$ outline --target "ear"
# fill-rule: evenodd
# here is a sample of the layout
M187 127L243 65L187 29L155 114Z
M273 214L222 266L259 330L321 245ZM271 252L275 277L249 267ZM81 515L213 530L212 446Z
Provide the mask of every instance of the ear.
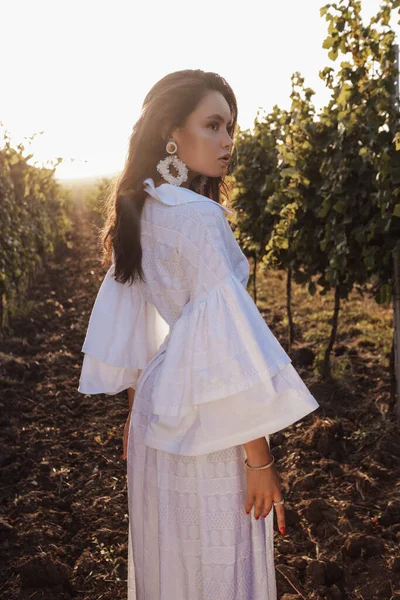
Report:
M166 127L165 127L163 131L163 139L166 143L171 140L174 140L177 144L178 142L176 136L179 132L179 128L177 127L171 130L170 128Z
M171 141L172 137L172 136L175 131L175 129L171 131L171 129L167 125L162 128L162 138L166 144L170 139Z

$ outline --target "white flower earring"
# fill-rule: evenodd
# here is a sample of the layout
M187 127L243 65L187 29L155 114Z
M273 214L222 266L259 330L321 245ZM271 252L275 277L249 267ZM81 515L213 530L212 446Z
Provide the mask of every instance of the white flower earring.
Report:
M173 185L179 186L188 179L188 169L184 162L180 160L175 153L177 150L177 145L175 141L169 140L166 146L166 151L171 155L160 161L157 165L157 170L165 180L169 183ZM172 163L178 172L178 176L174 177L169 171L169 167ZM171 152L168 148L171 144L175 147Z

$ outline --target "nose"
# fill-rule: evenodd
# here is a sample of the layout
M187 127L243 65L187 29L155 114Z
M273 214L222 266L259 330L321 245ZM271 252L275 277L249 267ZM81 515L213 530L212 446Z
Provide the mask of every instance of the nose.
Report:
M227 148L230 153L234 144L232 139L229 135L227 131L226 133L228 140L224 145L224 148Z

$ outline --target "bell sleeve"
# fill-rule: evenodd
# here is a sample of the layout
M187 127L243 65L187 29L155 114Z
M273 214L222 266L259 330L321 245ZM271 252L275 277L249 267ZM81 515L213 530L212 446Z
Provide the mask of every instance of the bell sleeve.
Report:
M140 284L133 282L132 285L120 283L114 280L115 263L113 263L107 272L100 287L92 309L84 342L81 350L84 354L79 383L78 391L89 395L103 393L109 395L114 395L130 387L136 389L138 380L142 371L162 343L169 331L169 326L160 315L154 305L145 300Z
M190 298L177 322L172 326L163 361L156 378L152 394L152 419L144 440L147 445L184 454L195 455L218 450L271 434L288 426L320 407L294 368L291 360L269 328L246 289L248 276L243 277L243 260L247 261L239 246L227 220L219 208L213 208L207 213L196 212L183 226L178 249L179 260L190 290Z

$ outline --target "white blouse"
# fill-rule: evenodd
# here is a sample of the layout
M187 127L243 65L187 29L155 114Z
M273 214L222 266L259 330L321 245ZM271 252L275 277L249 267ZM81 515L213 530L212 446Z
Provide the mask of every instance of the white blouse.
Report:
M114 262L108 270L98 292L90 317L82 351L84 355L78 391L84 394L116 394L129 387L136 388L134 408L139 397L139 387L149 369L156 365L158 372L151 394L152 413L145 438L145 445L184 455L199 455L243 443L285 428L318 408L318 404L292 365L291 360L269 328L246 289L249 277L249 263L239 246L223 211L231 211L217 202L188 189L166 183L155 187L153 179L147 178L143 183L147 194L141 219L142 266L146 282L136 281L131 285L118 283L113 278Z

